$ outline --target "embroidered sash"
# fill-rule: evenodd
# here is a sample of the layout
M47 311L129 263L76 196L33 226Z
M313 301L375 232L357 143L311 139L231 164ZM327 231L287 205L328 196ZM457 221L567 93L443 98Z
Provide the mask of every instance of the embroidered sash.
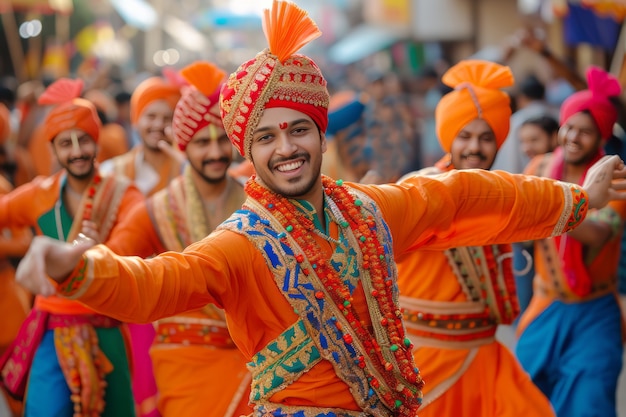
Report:
M388 349L382 349L389 366L389 371L397 382L396 386L388 386L376 367L370 361L370 353L360 341L338 307L324 298L316 298L316 293L323 286L312 265L306 261L299 263L291 247L298 248L297 243L265 208L250 197L242 208L217 228L233 231L246 237L261 253L274 277L278 288L300 317L299 321L255 356L250 368L255 375L254 392L257 413L264 412L274 415L287 415L283 405L269 403L271 394L290 384L321 359L329 361L333 366L339 378L349 386L355 400L368 416L395 416L395 411L387 407L382 398L388 398L394 390L412 387L416 393L420 389L401 377L395 357ZM379 346L390 346L376 301L372 300L371 281L360 255L353 251L358 245L345 237L349 250L342 249L338 241L330 263L337 271L341 270L349 283L361 283L368 304L370 317ZM387 257L392 257L392 238L386 224L377 213L377 206L368 196L352 188L350 192L363 202L362 208L370 213L375 220L377 234ZM391 262L387 275L392 278L396 310L399 315L396 265ZM293 411L293 415L317 415L322 411L313 407L297 407L298 412ZM344 410L336 415L352 416L360 414ZM289 246L282 243L281 238L289 238ZM346 259L346 253L350 250L352 259ZM345 336L350 336L351 344L344 341ZM280 353L276 353L276 346L281 346ZM374 375L374 384L368 374Z
M217 223L217 219L207 219L205 214L202 200L193 182L191 167L187 165L182 175L174 179L166 189L159 192L146 200L146 205L149 215L163 245L167 250L181 252L185 247L206 237L215 227L211 220ZM181 316L160 320L156 323L157 343L170 344L187 343L197 345L207 345L231 348L235 346L228 332L224 314L222 310L212 305L207 305L201 311L208 319L201 322L194 318L187 320ZM240 208L245 195L242 187L227 177L227 185L216 204L226 213L231 213Z
M126 177L107 176L103 176L96 189L95 195L93 196L92 207L88 207L90 197L86 195L82 197L79 208L74 217L71 229L67 236L66 240L70 242L74 240L82 228L82 222L85 210L92 209L91 220L98 225L98 229L99 237L101 242L105 241L109 235L117 217L117 212L126 191L131 182Z

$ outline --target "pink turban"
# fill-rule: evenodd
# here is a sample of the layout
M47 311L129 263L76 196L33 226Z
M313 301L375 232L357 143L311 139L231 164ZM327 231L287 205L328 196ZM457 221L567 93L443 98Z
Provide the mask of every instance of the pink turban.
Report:
M612 134L613 128L618 116L617 110L608 98L619 96L621 89L619 82L616 78L598 67L591 66L587 72L588 89L574 93L563 102L560 113L560 124L562 125L573 115L582 111L589 111L597 126L603 139L608 139Z

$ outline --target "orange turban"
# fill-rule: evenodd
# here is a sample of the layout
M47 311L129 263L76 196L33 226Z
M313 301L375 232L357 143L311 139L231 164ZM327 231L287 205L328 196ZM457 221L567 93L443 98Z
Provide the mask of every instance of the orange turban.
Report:
M135 89L131 96L130 106L131 118L131 123L135 124L138 120L147 105L155 101L160 100L165 100L173 110L180 97L180 87L170 83L160 77L150 77L139 84Z
M0 145L3 144L7 140L10 133L10 113L8 109L5 105L0 103Z
M449 153L454 140L463 127L475 119L484 119L495 133L498 149L502 144L508 135L511 112L509 95L499 89L514 85L514 79L510 68L495 63L479 60L466 60L459 63L448 70L442 77L443 83L455 89L441 98L435 110L436 129L439 141L443 150Z
M66 130L75 129L79 129L90 135L97 143L99 136L101 127L101 123L94 105L89 101L79 97L83 88L83 81L79 79L75 80L65 78L61 78L50 85L42 94L38 100L39 104L44 105L56 105L48 114L44 122L44 135L48 141L52 141L58 134Z
M316 124L321 132L325 133L328 123L329 94L326 81L316 63L306 56L294 53L299 49L322 34L305 11L292 3L274 0L271 11L266 9L262 25L270 48L261 52L254 58L241 65L228 79L221 92L220 99L221 114L225 129L232 143L244 157L249 158L252 136L266 108L285 107L299 111L309 116Z
M191 86L184 87L182 95L175 108L172 124L172 132L180 150L184 151L191 139L196 133L210 124L223 128L219 107L219 95L221 86L226 74L223 70L208 62L196 62L181 70L181 75Z

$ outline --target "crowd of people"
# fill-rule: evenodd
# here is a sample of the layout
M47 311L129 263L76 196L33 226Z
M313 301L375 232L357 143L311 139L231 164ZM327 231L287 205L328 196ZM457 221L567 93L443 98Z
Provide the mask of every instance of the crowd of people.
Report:
M330 93L325 75L313 60L297 51L322 34L306 12L288 1L275 0L263 21L268 47L228 75L214 63L199 61L184 67L176 77L154 76L142 81L130 95L119 94L119 105L129 104L126 119L106 121L103 93L86 87L83 79L60 78L32 95L30 107L0 109L0 305L6 325L0 327L0 387L14 416L94 416L165 417L197 416L356 417L463 416L616 417L617 382L621 371L625 328L618 297L618 276L626 208L626 167L620 155L609 155L618 138L620 83L601 68L589 67L585 85L564 100L557 112L545 105L543 85L533 76L521 81L515 106L508 91L517 85L509 66L477 59L462 60L444 71L437 83L426 87L432 94L432 122L422 124L438 145L425 141L396 77L374 72L366 74L367 91ZM515 325L518 337L514 353L495 338L498 325Z

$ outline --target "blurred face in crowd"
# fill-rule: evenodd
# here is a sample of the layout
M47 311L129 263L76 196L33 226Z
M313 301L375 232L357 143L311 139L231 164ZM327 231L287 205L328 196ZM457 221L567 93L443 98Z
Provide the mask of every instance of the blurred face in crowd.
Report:
M97 153L97 143L90 135L79 129L73 129L61 132L56 136L52 142L53 150L62 168L65 168L68 174L78 179L85 179L89 178L94 174L95 166L94 165Z
M172 140L171 137L165 134L165 128L171 125L173 114L173 110L165 100L155 100L147 105L139 117L136 124L136 128L140 136L145 147L151 150L155 151L159 149L157 145L159 141L164 140L171 144Z
M187 146L185 151L191 167L196 172L208 183L214 184L224 181L233 157L233 147L225 132L221 127L217 127L213 125L208 125L194 134Z
M326 150L326 141L324 136L310 117L301 112L287 108L270 108L264 110L262 117L253 135L250 154L257 174L257 181L272 191L290 198L307 199L321 191L321 174L322 155Z
M481 119L474 119L460 130L452 143L451 151L452 164L457 169L489 169L492 165L495 159L497 152L497 145L495 136L492 130L486 121Z
M547 153L552 151L556 145L557 136L556 132L552 134L549 133L540 126L532 123L528 123L521 126L518 131L518 138L519 136L521 150L530 158Z
M594 158L602 145L602 140L599 130L590 114L585 112L578 112L568 118L559 130L559 142L563 149L565 162L574 165L585 165Z

